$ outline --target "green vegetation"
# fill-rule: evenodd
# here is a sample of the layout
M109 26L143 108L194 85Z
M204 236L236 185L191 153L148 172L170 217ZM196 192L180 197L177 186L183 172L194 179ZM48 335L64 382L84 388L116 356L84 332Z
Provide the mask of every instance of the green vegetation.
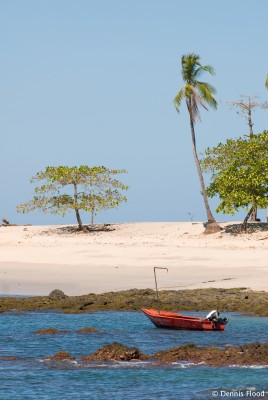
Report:
M268 132L264 131L262 134L254 135L249 140L245 138L233 139L227 140L225 144L220 143L217 147L209 148L205 151L206 156L201 162L203 170L212 172L212 180L210 185L207 189L208 196L211 197L218 195L220 199L220 204L216 210L218 212L222 212L228 214L233 214L240 208L245 209L248 211L242 225L242 231L246 231L247 222L255 208L264 208L268 206Z
M207 198L219 195L220 203L216 211L228 214L234 214L241 207L248 211L243 223L242 230L246 230L247 222L250 217L252 221L257 221L257 207L264 208L268 205L267 180L267 130L258 136L253 133L252 112L256 109L268 109L268 102L259 103L251 96L227 103L238 108L238 113L246 118L249 129L249 139L229 139L225 144L221 143L212 149L208 148L205 153L207 157L200 161L197 150L195 127L196 121L201 120L200 109L217 108L217 102L215 98L216 90L212 85L199 79L204 73L215 74L214 68L209 65L202 65L200 56L194 53L190 53L182 56L181 61L181 71L184 84L174 98L174 106L179 114L184 100L189 114L192 149L201 187L201 191L207 215L207 224L205 233L213 233L221 230L212 213ZM36 187L33 199L18 206L17 211L21 213L26 213L37 210L64 216L68 213L75 212L79 230L90 229L82 225L81 212L89 212L91 216L91 227L94 223L94 217L99 211L117 207L128 199L121 193L129 188L118 180L114 179L114 175L127 172L123 170L111 170L103 166L89 167L85 166L72 166L47 167L44 171L39 172L31 179L31 183L42 182L40 186ZM205 187L203 172L212 171L212 179L208 188ZM7 220L3 218L4 226L11 226ZM268 90L268 73L264 84Z
M125 173L125 170L111 170L101 166L92 167L84 166L76 167L60 166L58 167L47 167L44 172L39 172L31 179L30 183L43 182L41 186L35 188L35 195L32 200L17 207L18 212L26 213L37 210L54 214L58 214L63 216L74 210L78 224L79 230L83 230L83 224L81 218L80 211L91 212L91 225L94 221L94 216L98 211L117 207L122 202L127 201L126 197L121 194L122 189L127 191L128 187L113 177L115 175Z
M215 109L217 108L217 103L214 97L215 89L208 83L198 80L205 71L213 75L214 71L213 67L201 65L200 57L193 53L183 56L181 61L182 69L182 76L184 83L184 87L179 90L174 100L174 104L177 111L180 111L182 101L184 98L189 113L190 121L193 154L199 177L201 188L206 210L208 223L213 224L213 228L212 232L219 231L220 227L216 223L209 206L208 199L199 160L197 153L195 129L195 124L197 119L201 120L200 115L199 106L201 106L208 111L207 105Z
M257 109L268 109L268 103L266 102L257 102L255 97L251 96L241 96L241 99L236 101L226 102L226 104L229 104L237 109L236 113L246 119L248 127L249 127L249 139L253 138L254 135L253 130L252 113ZM257 214L257 208L254 208L251 214L251 221L257 222L258 221Z

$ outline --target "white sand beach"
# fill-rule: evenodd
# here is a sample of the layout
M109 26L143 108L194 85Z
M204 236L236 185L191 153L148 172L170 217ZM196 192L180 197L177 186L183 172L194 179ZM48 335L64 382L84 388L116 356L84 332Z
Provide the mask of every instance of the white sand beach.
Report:
M187 289L216 287L229 288L240 287L268 291L268 238L268 231L259 231L253 234L233 235L223 232L210 235L203 235L204 228L202 223L159 222L155 223L130 223L110 225L116 230L71 234L64 231L64 226L0 226L0 294L48 295L55 288L61 289L68 295L78 295L123 290L131 288L154 288L153 267L167 267L169 271L157 271L159 289Z

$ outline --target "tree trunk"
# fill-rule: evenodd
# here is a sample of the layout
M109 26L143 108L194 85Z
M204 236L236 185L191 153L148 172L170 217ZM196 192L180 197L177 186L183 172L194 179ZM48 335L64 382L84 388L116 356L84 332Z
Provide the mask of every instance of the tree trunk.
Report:
M252 212L251 216L251 220L252 222L256 222L259 221L257 217L257 207L255 207Z
M84 229L83 228L83 226L81 218L79 212L78 205L78 201L77 186L78 185L74 184L74 201L76 206L75 211L76 217L78 224L79 231L80 230Z
M95 224L94 223L94 208L91 213L91 225Z
M254 207L253 205L247 214L245 218L241 227L241 232L246 232L247 230L247 223L254 209Z
M250 139L252 139L253 135L254 137L253 130L253 125L251 117L251 110L249 107L248 112L248 122L250 134L249 137L250 135Z
M75 209L76 216L78 224L79 230L82 230L83 228L83 226L82 221L80 216L79 211L78 209Z
M257 205L255 200L254 199L252 205L253 209L251 215L251 220L252 222L256 222L260 220L257 217Z
M192 147L194 158L196 165L199 178L203 197L207 216L208 225L206 229L205 233L212 233L217 232L221 230L220 226L217 224L215 219L213 216L209 206L207 194L201 169L200 164L197 153L196 146L195 132L194 128L194 124L191 117L191 112L190 114L191 135L192 137Z
M254 135L253 130L253 125L251 115L251 108L250 106L251 102L249 97L248 119L249 131L250 135L249 133L250 140L252 139ZM251 214L251 221L256 222L257 220L257 207L255 203L253 210Z

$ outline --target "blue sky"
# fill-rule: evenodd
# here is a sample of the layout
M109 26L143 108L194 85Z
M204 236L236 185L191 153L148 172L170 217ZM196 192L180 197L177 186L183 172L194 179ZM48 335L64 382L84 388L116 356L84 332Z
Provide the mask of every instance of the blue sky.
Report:
M267 101L268 93L263 84L268 70L267 37L268 2L264 0L191 1L130 0L46 0L1 0L0 24L2 77L0 90L1 158L1 216L15 223L50 224L54 223L75 222L73 214L64 218L35 213L18 215L15 206L30 199L33 193L29 178L47 166L68 165L103 165L115 169L128 169L128 174L121 179L129 186L128 203L115 210L103 213L96 218L97 222L169 221L190 221L190 212L197 221L207 220L191 149L190 131L187 111L184 107L179 116L174 109L173 99L182 84L180 69L181 55L193 52L199 54L203 63L213 65L217 75L203 77L217 89L217 99L223 101L237 100L242 95L259 96L259 101ZM219 104L218 111L202 111L202 122L196 125L197 143L199 154L208 146L214 146L228 138L240 136L248 132L246 122L226 105ZM267 129L268 111L254 112L253 119L255 133ZM219 221L243 219L244 211L235 216L217 215ZM213 212L218 204L216 199L210 201ZM259 213L263 220L267 209ZM83 215L84 222L88 222L90 216Z

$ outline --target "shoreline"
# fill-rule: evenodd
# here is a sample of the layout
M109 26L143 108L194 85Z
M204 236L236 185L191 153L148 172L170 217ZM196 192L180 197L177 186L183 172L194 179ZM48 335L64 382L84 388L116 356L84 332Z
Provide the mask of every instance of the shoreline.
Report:
M69 233L70 226L20 226L0 227L0 292L4 295L47 295L54 289L60 289L69 296L125 290L135 288L139 289L154 288L153 267L166 267L170 271L157 271L158 285L160 290L208 289L212 287L225 289L244 287L251 290L268 292L268 238L268 224L262 223L262 228L251 234L235 235L236 223L220 223L224 231L210 235L203 235L203 223L193 222L152 222L144 223L111 224L104 230L97 230L87 233Z
M50 311L52 310L69 314L89 314L93 312L108 311L139 311L143 308L159 308L155 290L149 289L133 289L116 292L108 292L100 294L91 293L81 296L67 296L62 292L54 291L48 296L20 297L0 297L0 313L9 312L13 312L17 313L31 311ZM159 292L160 306L162 310L179 312L183 314L188 311L193 312L203 312L206 314L213 309L218 309L221 313L230 312L238 312L253 316L268 317L268 292L263 292L251 291L244 288L236 289L219 289L211 288L209 289L179 290L167 290Z

